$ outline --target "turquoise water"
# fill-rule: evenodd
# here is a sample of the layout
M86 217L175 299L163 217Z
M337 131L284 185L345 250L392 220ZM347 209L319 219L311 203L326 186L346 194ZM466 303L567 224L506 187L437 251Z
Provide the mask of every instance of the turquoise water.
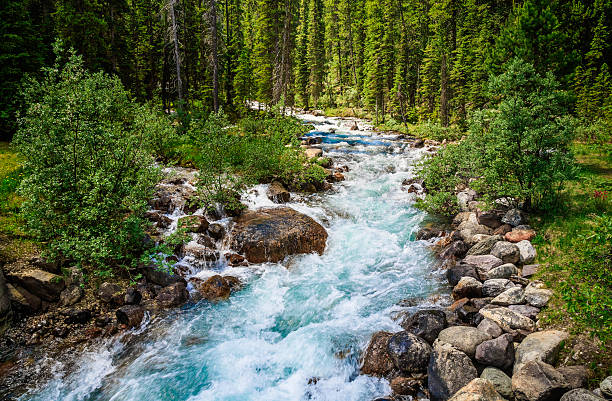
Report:
M324 255L306 255L289 258L280 264L268 264L246 268L226 268L222 273L237 275L247 283L244 289L232 296L229 301L216 304L202 302L186 306L163 317L152 318L142 328L91 348L69 372L57 361L53 379L24 396L23 400L187 400L191 401L300 400L367 400L389 393L387 381L358 375L360 353L374 331L384 329L394 331L401 329L390 317L403 310L397 303L405 299L425 297L438 291L442 281L432 270L432 260L426 243L412 240L425 215L413 208L411 196L401 190L401 181L411 175L411 167L419 156L418 151L405 149L400 144L380 145L381 138L368 138L369 133L360 131L358 145L334 141L322 144L323 150L350 167L345 181L330 194L316 195L289 205L323 223L330 235ZM251 207L271 205L263 194L263 187L257 187L248 199ZM318 124L317 131L326 131L332 125ZM350 138L351 132L339 130Z

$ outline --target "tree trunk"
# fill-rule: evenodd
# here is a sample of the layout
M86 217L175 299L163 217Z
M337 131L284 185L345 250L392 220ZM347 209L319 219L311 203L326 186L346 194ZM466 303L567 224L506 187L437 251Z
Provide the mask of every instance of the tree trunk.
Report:
M446 53L443 53L441 63L441 81L440 104L440 114L441 122L442 126L447 127L449 124L448 96L448 82L447 61L447 57Z
M171 39L173 43L173 48L177 79L177 91L179 102L182 103L183 99L183 93L181 73L181 62L179 49L178 32L178 28L176 20L175 9L175 0L170 0L169 7L169 12L171 20L171 25L170 29L171 35Z
M213 74L213 107L216 114L219 110L219 101L218 97L219 93L219 80L218 75L219 71L218 50L218 40L217 17L217 0L210 0L210 8L209 12L210 18L211 40L211 50Z

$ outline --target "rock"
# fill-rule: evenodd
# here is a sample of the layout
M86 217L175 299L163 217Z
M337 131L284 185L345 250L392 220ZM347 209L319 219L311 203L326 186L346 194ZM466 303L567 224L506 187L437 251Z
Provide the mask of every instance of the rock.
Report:
M121 287L116 284L108 282L103 282L100 286L97 293L100 300L105 303L110 303L113 301L113 297L121 291Z
M424 339L406 331L402 331L391 336L388 341L387 351L393 362L396 368L406 373L416 373L425 372L432 352L432 348Z
M474 265L463 263L459 263L447 269L446 276L450 284L454 286L458 284L462 277L471 277L475 279L479 279L478 274Z
M354 130L355 131L359 130L359 128L357 124L358 123L353 123L350 128L350 130Z
M476 361L486 366L493 366L505 370L511 368L514 363L515 355L514 356L513 336L510 334L505 334L496 338L489 340L483 342L476 347L475 357Z
M90 310L86 309L75 309L69 311L65 314L66 318L65 319L65 323L70 324L85 324L91 319L92 315Z
M438 341L444 342L449 344L470 357L473 358L476 352L477 345L492 338L488 334L481 331L474 327L460 326L452 326L441 331L438 337Z
M434 309L430 309L426 310L420 310L405 319L401 324L402 328L408 332L418 336L422 338L430 344L434 342L441 330L445 328L447 324L446 316L443 311Z
M531 229L516 229L516 228L511 231L506 233L504 236L505 240L509 242L516 243L520 242L524 240L530 241L536 236L536 232Z
M478 234L483 234L490 235L492 230L484 225L479 224L475 213L470 212L466 220L460 223L457 228L465 242L469 244L474 244L475 242L473 237Z
M498 324L504 331L509 332L515 330L526 330L533 331L535 328L535 324L532 320L505 307L498 307L493 309L481 309L480 313L483 317L491 320Z
M399 376L394 378L390 382L390 386L392 391L394 395L412 396L416 396L423 388L423 381L410 377L403 377Z
M46 301L53 302L58 301L62 290L65 288L65 283L63 277L42 270L32 269L9 275L9 279L10 281L18 284L34 295Z
M531 283L525 288L525 299L528 304L535 307L540 308L546 306L549 300L553 294L551 290L546 289L542 288L538 288L537 284Z
M535 264L533 265L524 265L522 269L521 276L522 277L526 278L530 277L534 275L538 272L540 266L539 264Z
M440 229L429 227L423 227L418 230L416 235L416 239L419 240L427 240L441 236L442 232Z
M218 275L214 275L198 286L197 287L198 290L204 298L212 302L215 302L228 299L231 293L231 287L230 283L222 276Z
M209 226L208 220L203 216L195 215L191 215L193 216L188 216L182 217L178 219L177 226L179 229L183 229L188 232L199 233L205 233Z
M500 235L505 236L505 234L511 231L513 227L508 224L503 224L493 231L492 235Z
M316 148L308 148L304 150L306 157L309 159L314 159L322 156L323 152L322 149Z
M540 361L529 361L523 365L512 377L512 383L513 393L516 401L557 401L565 392L569 390L569 386L566 382L562 374L557 371L550 365Z
M143 274L147 281L151 283L159 285L165 287L178 282L186 283L185 279L175 273L171 271L169 272L162 268L154 264L148 264L143 269Z
M492 279L508 279L512 276L518 274L518 270L516 266L510 263L507 263L500 266L493 268L486 272L482 272L485 280Z
M2 334L7 327L8 327L13 316L10 296L8 286L6 282L5 278L1 269L0 270L0 334Z
M501 220L497 212L491 211L486 211L484 212L477 213L477 217L479 224L486 226L492 229L496 229L502 225Z
M468 250L467 255L485 255L489 254L494 246L497 242L501 241L502 237L496 235L494 236L487 236L479 241Z
M482 296L482 290L483 284L479 281L471 277L462 277L456 286L453 288L452 295L455 300L463 298L477 298Z
M242 254L252 263L277 262L292 254L309 253L315 252L322 254L325 248L327 237L327 232L321 225L308 216L289 208L268 208L255 211L248 211L236 219L232 234L231 248Z
M464 211L468 210L468 205L470 201L473 201L476 196L477 195L475 191L471 189L467 189L467 190L462 191L457 194L457 202L461 210Z
M470 300L471 304L477 309L479 310L484 307L488 305L489 305L493 298L494 297L486 297L484 298L474 298Z
M183 246L181 254L186 255L191 255L195 259L201 263L210 262L214 262L219 260L220 256L219 252L215 249L196 243L190 242Z
M475 266L479 276L483 277L492 269L499 266L504 264L504 262L498 258L492 255L470 255L465 257L463 261L465 264L469 264Z
M206 248L212 249L216 247L215 242L210 236L203 234L201 234L197 236L196 241L199 245L203 245Z
M478 309L471 304L469 298L463 298L453 303L449 308L450 311L454 312L454 316L460 320L460 322L455 322L455 324L465 323L469 325L477 325L483 317L478 313Z
M483 319L479 324L477 327L478 330L486 334L491 338L496 338L502 335L503 334L503 330L496 323L489 319Z
M524 290L520 287L514 287L506 290L494 298L491 302L493 304L505 306L522 304L525 300L524 295Z
M547 330L529 334L516 349L515 360L514 373L518 372L522 365L530 361L541 361L552 365L556 363L559 351L565 341L568 337L567 333L555 330Z
M157 303L160 307L167 308L179 306L186 302L189 297L188 291L186 289L186 285L182 282L177 282L161 289L157 295L155 299Z
M522 224L523 224L523 217L521 212L517 209L511 209L504 215L501 221L514 227L518 226Z
M589 371L587 367L580 365L574 366L565 366L557 368L557 371L563 375L565 379L572 389L577 389L586 386L588 381Z
M451 345L441 341L434 342L433 350L428 367L428 388L432 401L444 400L448 399L464 386L477 377L477 371L470 359L466 354L458 350Z
M35 312L41 309L42 303L40 298L30 293L23 288L18 286L14 286L11 284L7 284L8 296L11 303L12 310L16 312L28 314Z
M502 371L494 367L486 367L483 371L480 376L482 378L490 381L493 385L497 392L503 397L507 399L512 399L512 385L511 378Z
M500 241L496 242L491 250L490 254L500 259L505 263L515 263L519 262L520 258L520 250L516 245L506 241Z
M267 197L275 203L285 203L290 201L291 196L289 192L283 185L283 184L277 181L273 181L269 186L267 190Z
M483 295L487 297L496 297L505 291L516 286L508 279L490 279L483 282L482 291Z
M140 303L142 299L142 295L136 288L130 287L126 290L126 292L124 296L124 303L130 305L138 304Z
M63 290L60 294L60 305L65 306L70 306L76 304L80 300L83 295L83 290L80 286L73 285Z
M605 399L586 389L582 388L576 388L578 389L571 390L564 394L560 399L560 401L604 401Z
M460 212L454 216L452 223L453 227L457 227L461 225L461 223L471 220L476 222L476 224L479 224L475 213L465 211L467 212Z
M216 240L220 240L225 236L226 232L225 227L222 225L218 223L211 223L208 228L208 232L210 236Z
M536 319L537 315L540 311L540 309L533 307L529 305L511 305L507 307L514 312L518 313L527 317L534 320Z
M229 265L234 267L239 266L244 266L248 265L248 263L244 257L240 255L231 253L233 254L227 253L229 254L225 254L225 256L227 260Z
M144 317L144 309L137 305L126 305L119 308L116 312L116 316L119 323L127 325L129 327L136 327L140 325Z
M609 376L603 380L600 384L599 388L603 396L607 399L608 399L612 398L612 376Z
M365 352L361 368L361 373L379 377L383 377L389 374L394 368L394 363L387 351L388 343L393 334L382 331L374 333Z
M469 249L468 245L462 240L457 240L452 243L440 253L440 259L453 259L463 257Z
M528 240L524 240L517 243L516 244L519 250L519 262L522 264L527 264L532 263L535 259L537 255L536 251L533 245Z
M454 395L448 401L505 401L495 388L491 382L485 379L480 378L476 378L462 388Z

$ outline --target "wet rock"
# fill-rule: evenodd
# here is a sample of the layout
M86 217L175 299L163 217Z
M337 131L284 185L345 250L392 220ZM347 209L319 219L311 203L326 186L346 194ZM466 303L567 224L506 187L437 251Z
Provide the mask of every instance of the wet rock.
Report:
M220 254L217 250L197 243L189 243L184 245L181 253L185 255L190 255L195 259L201 262L213 262L219 260Z
M266 195L269 199L275 203L285 203L290 201L291 196L288 190L284 186L283 184L277 181L273 181L268 187Z
M582 388L571 390L564 394L560 399L560 401L604 401L605 399L586 389Z
M222 276L218 275L214 275L206 280L204 283L200 284L197 288L204 298L212 302L215 302L228 299L231 293L231 286L229 282Z
M540 311L540 309L533 307L529 305L511 305L507 307L514 312L518 313L527 317L534 320L536 319L537 315Z
M557 371L550 365L540 361L529 361L520 368L512 377L512 383L513 393L516 401L551 401L558 400L563 394L569 390L569 386L562 374Z
M470 357L473 358L475 354L477 346L483 342L492 338L489 335L481 331L474 327L460 326L452 326L441 331L438 337L438 341L447 343L459 350L463 352Z
M208 228L208 232L210 236L216 240L220 240L225 236L226 232L225 227L222 225L218 223L211 223Z
M569 385L571 389L576 389L587 386L589 372L587 366L578 365L576 366L566 366L557 368L557 371L562 374Z
M200 245L204 246L206 248L210 249L214 249L216 246L215 241L210 236L203 234L197 236L196 242Z
M382 331L374 333L365 352L361 368L361 373L379 377L383 377L389 374L394 368L394 363L387 351L388 343L393 334Z
M517 274L518 270L516 266L510 263L507 263L500 266L491 269L483 274L485 279L485 280L492 279L508 279L512 276Z
M477 217L479 224L484 225L492 229L496 229L502 225L500 217L498 212L494 211L486 211L484 212L477 213Z
M475 357L476 361L486 366L491 366L506 370L513 366L515 357L514 353L513 338L512 334L505 334L496 338L489 340L483 342L476 347Z
M531 229L514 229L511 231L506 233L504 237L506 241L514 243L520 242L524 240L530 241L536 236L536 232Z
M493 385L497 392L503 397L507 399L511 399L513 395L512 390L512 385L511 378L502 371L494 367L486 367L483 371L480 376L482 378L490 381Z
M469 255L464 258L463 263L468 264L475 266L478 273L481 278L486 276L489 271L494 268L504 264L504 262L498 258L492 255Z
M415 141L413 143L413 147L417 148L421 148L423 147L425 143L423 139L417 138L419 139L415 139Z
M441 235L443 231L439 229L431 227L424 227L419 229L416 235L416 239L419 240L427 240L441 236Z
M515 373L525 364L530 361L541 361L551 365L556 363L559 351L568 336L566 332L554 330L548 330L529 334L516 349L516 360L514 368Z
M413 334L404 331L395 334L389 338L387 346L387 351L393 362L396 368L406 373L416 373L425 372L431 355L432 349L430 345L423 339Z
M448 399L464 386L477 377L477 371L470 359L467 355L445 342L437 341L433 345L433 350L428 367L428 389L430 394L430 398L435 401Z
M515 330L526 330L533 331L535 328L535 322L530 319L511 310L505 307L498 307L493 309L481 309L480 314L485 318L487 318L493 321L501 327L504 331L509 332Z
M292 254L308 253L315 252L322 254L325 248L327 237L327 232L321 225L308 216L289 208L268 208L255 211L249 211L236 219L232 234L231 248L244 255L250 263L277 262Z
M525 300L524 295L524 290L520 287L514 287L506 290L494 298L491 302L492 304L504 306L523 304Z
M155 298L157 303L160 307L167 308L179 306L188 301L189 295L185 284L181 282L177 282L161 289Z
M445 328L447 324L446 316L443 311L434 309L429 309L427 310L420 310L405 319L401 324L402 328L408 332L418 336L422 338L430 344L432 344L437 337L441 330Z
M609 376L603 380L600 384L599 388L603 396L607 399L608 399L612 398L612 376Z
M57 275L46 271L36 269L32 269L12 274L8 277L11 282L16 283L34 295L46 301L54 302L59 300L60 294L65 287L65 283L63 277Z
M17 285L7 284L7 292L13 311L26 314L29 314L41 310L42 302L40 298L32 294L23 288Z
M462 388L454 395L448 401L505 401L495 388L491 382L485 379L480 378L476 378Z
M483 282L482 291L483 295L487 297L496 297L508 289L515 287L514 283L507 279L490 279Z
M501 328L496 323L489 319L483 319L479 324L477 327L478 330L486 334L491 338L496 338L503 334L503 332Z
M489 254L494 246L497 242L501 241L502 237L497 235L493 235L491 236L487 236L483 239L479 241L468 250L467 255L485 255Z
M502 223L505 223L510 225L514 227L521 225L524 221L522 213L517 209L511 209L504 215L502 219Z
M519 262L520 258L520 250L515 244L505 241L500 241L495 243L491 250L490 254L500 259L505 263L515 263Z
M474 265L463 263L459 263L447 269L446 277L450 284L454 286L458 284L462 277L471 277L475 279L479 279L479 276Z
M160 194L159 196L151 200L149 203L152 208L158 210L168 213L171 213L175 208L173 204L171 196L167 194Z
M468 246L463 240L458 240L453 242L440 253L440 259L454 259L459 258L464 256L468 250Z
M101 284L99 288L97 293L100 300L105 303L111 303L114 299L115 296L121 292L121 287L115 283L106 282Z
M483 284L479 281L471 277L462 277L456 286L452 289L452 295L455 300L463 298L476 298L482 296L482 290Z
M524 265L522 269L521 276L522 277L527 278L532 276L538 272L540 266L539 264L536 264L532 265Z
M248 263L244 257L240 255L236 254L228 254L230 253L224 255L227 260L229 265L232 266L243 266L248 265Z
M124 297L124 303L129 305L133 305L138 304L140 303L142 299L142 295L137 289L133 287L129 287L126 291Z
M65 315L66 317L65 319L65 323L70 324L82 324L86 323L91 319L92 315L90 310L86 309L76 309L68 311Z
M399 376L394 378L390 381L390 386L393 394L403 396L410 396L415 397L418 393L422 391L423 387L423 381L417 378L409 377L403 377Z
M169 217L163 214L159 211L152 210L145 213L145 218L155 223L157 227L164 229L169 228L172 223L172 219Z
M159 285L165 287L178 282L186 283L184 279L177 274L162 268L154 264L150 264L143 267L143 274L147 281L151 283Z
M528 240L524 240L517 243L516 244L519 250L519 262L522 264L527 264L531 263L536 259L537 253L533 245Z
M83 295L83 290L80 286L73 285L63 290L60 294L60 305L65 306L70 306L76 304L80 300Z
M186 230L187 232L200 233L205 233L209 226L208 220L203 216L195 215L190 216L180 217L177 223L177 228Z
M537 308L541 308L547 305L549 301L553 294L551 290L540 288L539 289L540 285L532 282L526 287L525 292L525 299L528 304Z
M0 334L2 334L9 324L13 316L12 312L11 301L7 284L5 278L1 269L0 270Z
M140 325L144 317L144 309L137 305L125 305L117 310L116 313L117 321L122 324L124 324L129 327L136 327Z

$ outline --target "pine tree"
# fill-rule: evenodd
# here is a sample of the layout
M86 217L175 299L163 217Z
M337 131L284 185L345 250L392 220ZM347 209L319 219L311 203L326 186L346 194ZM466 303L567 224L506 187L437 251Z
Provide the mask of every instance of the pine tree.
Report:
M310 93L315 107L318 107L320 98L323 91L323 82L325 74L325 27L323 17L324 10L322 0L310 0L309 11L308 36L307 53L307 59L310 66L309 84L310 88Z

